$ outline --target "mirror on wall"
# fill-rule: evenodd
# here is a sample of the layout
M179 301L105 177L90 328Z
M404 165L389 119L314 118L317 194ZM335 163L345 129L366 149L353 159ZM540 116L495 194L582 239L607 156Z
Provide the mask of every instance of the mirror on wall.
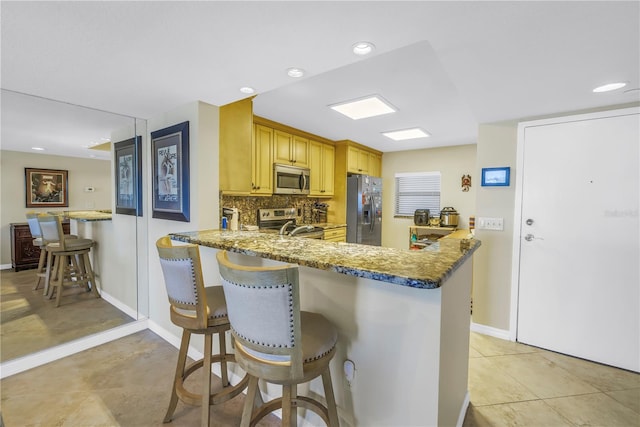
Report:
M2 120L0 224L1 228L0 315L0 365L12 361L118 327L145 317L147 292L139 279L142 269L138 264L140 245L144 235L144 217L116 214L114 197L115 169L112 163L112 144L138 135L145 139L147 121L122 115L9 91L2 89ZM32 265L16 263L19 249L28 252L28 248L16 248L13 240L19 238L17 230L24 234L25 214L31 210L39 213L54 212L68 221L71 234L96 241L90 255L101 299L79 286L66 288L62 295L60 307L43 294L43 285L34 290L38 278ZM27 207L25 167L67 171L68 207ZM111 219L96 221L69 219L71 213L99 211Z

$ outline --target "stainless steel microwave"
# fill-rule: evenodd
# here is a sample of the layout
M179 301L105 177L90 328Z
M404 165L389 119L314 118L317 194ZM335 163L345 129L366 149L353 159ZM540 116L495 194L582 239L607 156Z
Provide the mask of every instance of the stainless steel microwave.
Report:
M309 176L310 172L308 168L304 168L293 166L278 164L274 164L274 194L309 194L310 190L309 181Z

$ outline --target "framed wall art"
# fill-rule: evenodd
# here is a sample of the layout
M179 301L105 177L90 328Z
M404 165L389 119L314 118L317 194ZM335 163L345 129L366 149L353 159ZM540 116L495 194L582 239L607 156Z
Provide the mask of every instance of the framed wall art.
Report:
M163 129L151 133L153 194L152 209L152 217L157 218L188 222L190 218L190 206L189 193L190 189L189 178L189 122L188 121Z
M26 208L55 207L69 207L68 190L68 170L62 170L25 168L25 182L26 204Z
M116 205L116 214L135 215L142 216L142 184L141 145L141 136L136 137L120 142L114 143L114 151L115 159L114 163L115 171Z
M482 168L481 186L510 186L510 167L495 167L493 168Z

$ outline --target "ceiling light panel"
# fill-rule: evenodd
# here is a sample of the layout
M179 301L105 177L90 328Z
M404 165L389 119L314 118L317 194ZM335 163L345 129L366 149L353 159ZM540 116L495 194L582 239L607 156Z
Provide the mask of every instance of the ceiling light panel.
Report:
M342 103L331 105L328 107L354 120L356 120L392 113L398 111L391 104L385 101L380 97L376 95L368 96L368 97Z
M615 82L617 83L612 83L603 85L595 88L592 92L598 93L611 91L619 89L626 86L627 82Z
M395 141L400 141L412 139L425 138L430 136L430 134L420 128L410 128L412 129L407 129L387 132L383 132L383 135Z

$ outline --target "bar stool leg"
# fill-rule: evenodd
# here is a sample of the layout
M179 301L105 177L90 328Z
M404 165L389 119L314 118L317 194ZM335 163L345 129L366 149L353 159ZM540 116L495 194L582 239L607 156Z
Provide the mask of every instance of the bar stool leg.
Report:
M177 387L178 382L182 380L182 378L186 364L187 354L191 334L184 328L183 331L176 369L170 402L163 423L169 423L176 408L178 400Z
M44 285L43 294L44 296L48 296L50 291L50 285L52 273L53 264L54 264L53 260L53 256L52 252L47 250L47 256L45 276L45 281Z
M38 279L35 286L32 290L37 290L39 287L43 277L46 273L45 269L47 254L47 252L44 247L40 247L40 252L39 261L36 274L37 274Z
M241 421L241 427L250 427L251 420L253 412L254 403L256 400L256 394L259 394L258 387L258 378L250 375L248 385L247 394L245 399Z
M339 426L336 402L330 373L329 368L322 373L322 378L324 389L325 398L327 403L327 407L330 426Z
M88 283L91 283L91 288L96 297L100 299L100 295L97 288L97 284L95 280L95 275L93 271L88 252L83 255L84 261L84 271L86 275Z
M204 334L204 357L202 369L203 369L203 375L202 406L201 423L202 427L209 427L210 417L210 410L209 406L211 390L211 373L212 339L213 338L211 334Z
M230 382L228 378L227 364L225 356L223 356L227 354L226 347L226 332L222 331L218 333L219 341L219 346L220 350L219 353L222 357L220 364L221 372L222 387L226 387L230 385Z
M57 291L56 298L56 307L59 307L60 303L63 285L65 278L65 270L69 262L69 258L68 255L60 255L57 260L58 264L58 271L56 279L54 283L57 288L56 293Z

